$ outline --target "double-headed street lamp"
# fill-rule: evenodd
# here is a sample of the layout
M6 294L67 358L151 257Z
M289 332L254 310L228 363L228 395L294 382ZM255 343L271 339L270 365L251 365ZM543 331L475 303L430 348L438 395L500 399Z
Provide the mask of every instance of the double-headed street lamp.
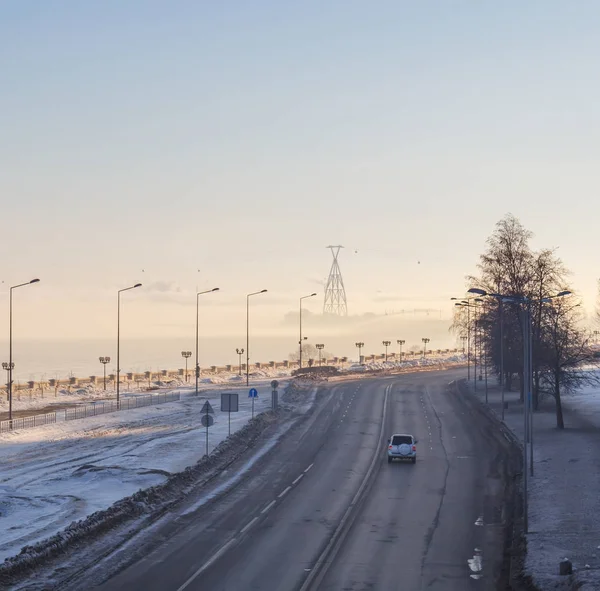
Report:
M103 388L105 392L106 390L106 365L111 362L110 361L111 357L105 356L107 357L99 357L99 360L102 365L103 363Z
M185 360L185 380L187 383L188 379L188 359L191 357L192 353L191 351L182 351L181 354L182 356Z
M405 343L405 340L401 339L398 339L397 342L398 346L399 344L399 348L400 362L402 359L402 348Z
M247 318L246 327L247 336L246 341L247 341L246 346L246 385L249 386L249 300L251 296L262 294L268 292L264 288L263 290L247 294L247 307L246 314Z
M196 293L196 328L195 351L195 395L198 395L199 379L200 375L199 358L198 349L199 351L199 296L201 295L219 291L219 288L215 288L211 289Z
M236 352L238 356L239 360L239 374L241 377L242 373L242 356L244 352L244 350L245 349L241 348L242 349L236 348Z
M117 409L120 408L120 297L122 292L130 290L141 287L142 286L141 282L134 285L124 289L118 290L118 303L117 326L117 357L116 380L116 391Z
M8 386L9 408L9 421L12 421L12 386L13 382L12 375L14 367L12 356L12 326L13 290L21 287L39 282L40 280L36 278L28 282L16 285L10 287L9 306L9 362L5 368L8 372Z
M319 357L319 366L323 365L322 364L322 351L324 348L324 344L316 344L315 347L317 348Z
M364 346L364 342L356 342L355 345L359 350L359 363L363 364L362 363L362 349Z
M382 343L385 347L385 361L387 364L388 356L388 348L390 344L391 346L391 341L387 340L382 341Z
M529 442L529 460L530 476L534 475L533 454L533 415L532 402L533 380L533 353L531 304L549 303L554 299L571 295L570 290L564 290L554 295L544 297L537 299L532 299L522 295L490 293L478 288L471 288L467 292L483 296L494 297L504 303L520 304L522 317L523 335L523 363L524 389L525 398L524 403L524 434L523 457L523 487L524 509L524 532L528 533L527 473L528 454L526 449Z
M299 306L299 364L299 368L302 368L302 347L303 343L302 328L302 300L313 297L317 295L316 293L312 293L312 294L305 296L299 298L300 305Z
M424 345L423 352L423 356L425 359L426 355L426 351L427 345L430 341L430 338L423 338L421 339Z
M456 302L454 306L461 307L466 307L467 309L467 376L467 380L470 381L470 371L471 349L471 336L470 313L470 307L477 307L471 305L469 301L482 302L484 301L480 298L476 297L467 298L465 299L453 297L451 299L452 301L461 299L461 301Z

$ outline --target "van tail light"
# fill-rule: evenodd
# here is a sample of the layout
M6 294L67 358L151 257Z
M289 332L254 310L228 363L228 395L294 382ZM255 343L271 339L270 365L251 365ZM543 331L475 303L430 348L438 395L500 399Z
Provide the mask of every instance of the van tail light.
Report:
M388 447L388 449L390 449L391 450L393 446L390 444Z
M413 445L412 447L412 451L416 451L416 445Z

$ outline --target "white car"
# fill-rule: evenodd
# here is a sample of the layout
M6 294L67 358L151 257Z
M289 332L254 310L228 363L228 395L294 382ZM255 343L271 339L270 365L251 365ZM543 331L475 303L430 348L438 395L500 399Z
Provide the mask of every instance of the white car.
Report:
M410 434L393 434L388 440L388 449L387 453L388 459L388 463L392 462L394 458L407 460L410 459L413 464L416 463L417 450L416 447L417 440Z

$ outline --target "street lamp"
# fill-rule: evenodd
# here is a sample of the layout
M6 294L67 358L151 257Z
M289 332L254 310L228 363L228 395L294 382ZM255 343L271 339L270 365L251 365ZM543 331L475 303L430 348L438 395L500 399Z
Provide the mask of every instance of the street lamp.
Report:
M316 296L316 293L312 293L312 294L305 296L299 298L300 305L299 306L299 337L300 335L299 342L299 368L302 368L302 346L303 342L302 331L302 300L305 299Z
M249 298L252 296L268 292L265 288L263 290L247 294L247 307L246 314L247 318L246 327L247 331L246 346L246 385L249 386Z
M554 295L535 299L531 299L523 295L490 293L478 288L472 288L467 291L482 296L487 296L499 299L504 303L520 304L521 308L523 331L523 363L524 389L525 398L524 403L524 434L523 457L523 488L524 510L524 532L528 533L527 472L527 466L528 460L527 445L529 442L529 460L530 476L534 475L533 454L533 413L531 409L533 385L533 358L531 305L538 303L549 303L554 299L570 295L572 291L564 290Z
M319 357L319 366L323 365L322 364L322 359L321 354L322 356L322 351L324 348L324 344L317 344L315 345L318 351Z
M200 372L198 352L199 346L199 296L201 295L219 291L219 288L214 288L212 289L196 293L196 328L195 351L195 395L198 395L198 391Z
M187 383L188 379L188 359L191 357L192 353L191 351L182 351L181 354L185 359L185 380Z
M103 364L103 375L104 391L106 391L106 365L111 362L110 361L111 357L99 357L99 361Z
M467 298L455 303L455 306L467 308L467 367L468 371L467 380L470 381L470 370L471 348L471 335L470 312L470 308L478 308L478 306L468 303L473 301L481 304L484 300L478 297L473 297L471 298ZM474 371L474 387L476 390L476 348L475 348ZM451 298L451 300L456 300L459 298Z
M9 373L10 369L14 369L14 363L8 364L10 363L4 362L2 363L2 367L6 372L7 370L7 388L8 386L8 382L9 378L8 377L8 371Z
M236 352L239 358L239 374L241 377L242 373L242 356L244 352L244 350L245 349L241 348L242 349L236 348Z
M405 343L405 340L399 339L398 338L397 343L399 346L400 362L402 359L402 348Z
M423 356L425 359L426 355L426 349L427 345L430 341L430 339L428 338L423 338L421 339L424 345Z
M12 376L14 365L12 357L12 314L13 290L17 288L36 283L41 281L37 278L27 282L10 287L9 306L9 361L7 366L8 376L8 386L9 408L9 421L12 421L12 385L13 381Z
M362 363L362 349L364 346L364 342L356 342L355 344L356 346L359 350L359 363L363 364Z
M116 383L116 391L117 409L121 408L120 407L120 296L122 292L130 290L141 287L142 283L138 283L125 289L118 290L118 298L117 331L117 354Z
M382 341L382 343L385 347L385 361L387 364L388 356L388 348L390 344L391 346L391 341L387 340Z

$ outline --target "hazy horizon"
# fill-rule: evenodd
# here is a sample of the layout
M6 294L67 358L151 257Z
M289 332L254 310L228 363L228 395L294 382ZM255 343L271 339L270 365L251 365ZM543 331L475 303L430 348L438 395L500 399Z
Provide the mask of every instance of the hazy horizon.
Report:
M351 314L384 313L386 309L433 308L449 314L449 297L462 295L496 222L510 211L533 233L532 248L557 247L589 314L596 300L596 220L600 212L596 166L599 81L592 75L599 46L600 4L569 5L559 1L437 4L434 11L428 5L390 1L283 4L269 0L227 3L51 2L32 4L9 0L0 7L0 59L5 90L0 97L3 226L0 280L0 335L8 337L8 286L39 277L41 283L14 291L14 338L49 339L112 338L116 328L116 291L140 281L144 287L122 295L122 338L168 338L187 334L195 320L195 290L219 287L222 291L201 297L200 319L202 334L237 336L245 329L245 294L264 288L269 292L252 299L251 324L255 335L281 334L283 318L298 309L298 297L317 291L320 295L304 305L315 314L322 310L324 285L332 260L326 245L345 245L339 256Z

